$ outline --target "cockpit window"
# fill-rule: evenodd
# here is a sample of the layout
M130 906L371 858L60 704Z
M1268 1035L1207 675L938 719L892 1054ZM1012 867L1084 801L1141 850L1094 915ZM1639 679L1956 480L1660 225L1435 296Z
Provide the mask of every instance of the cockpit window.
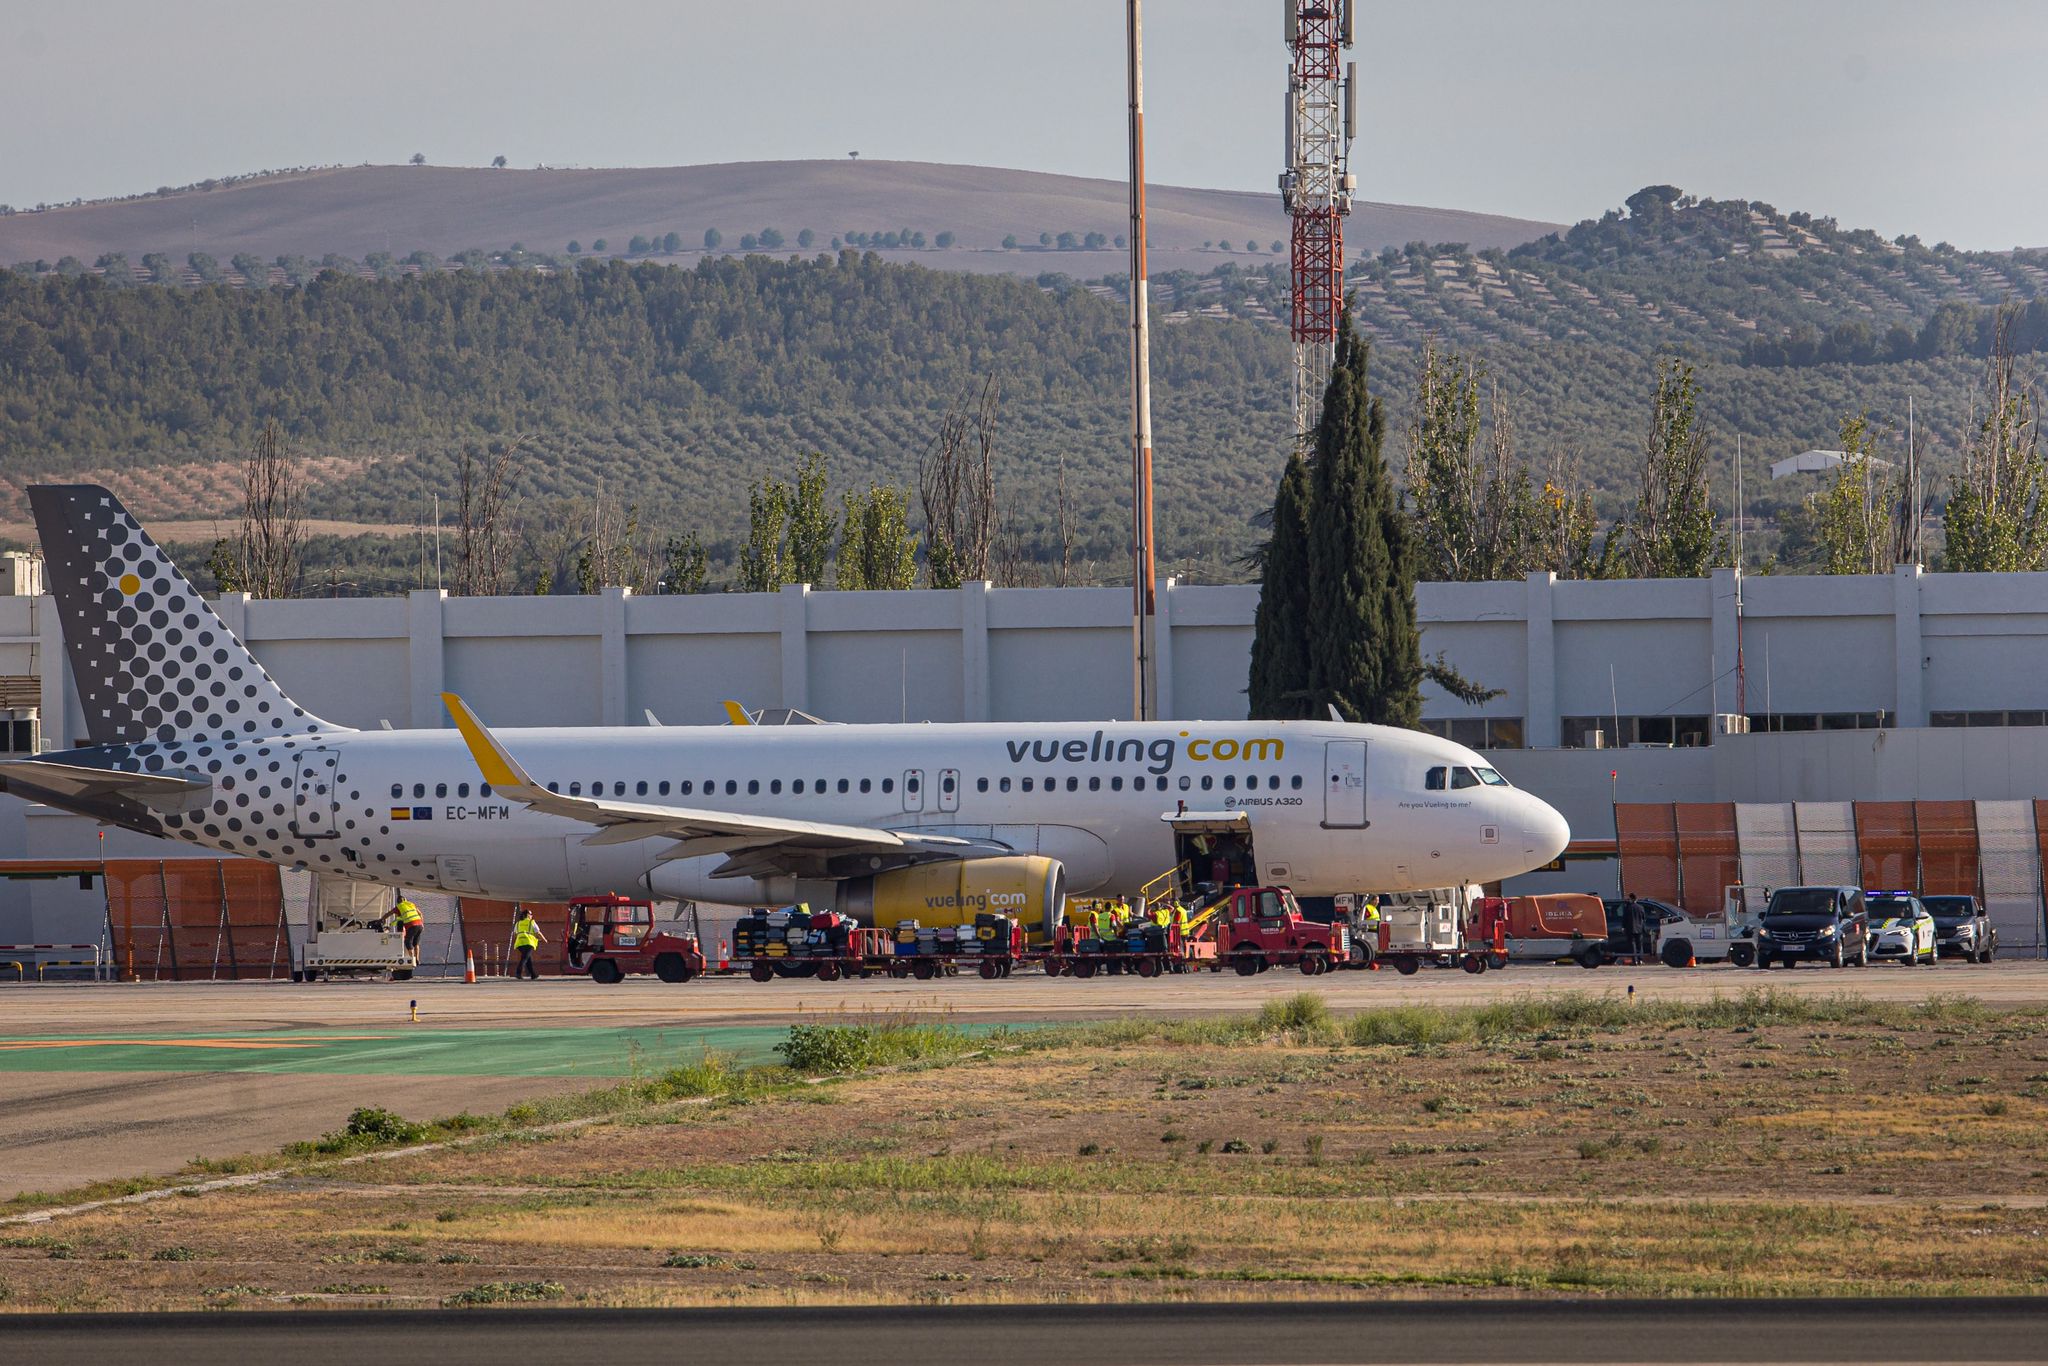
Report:
M1482 783L1489 786L1510 786L1506 779L1495 770L1489 767L1480 767L1475 770Z
M1446 786L1447 774L1447 768L1439 766L1431 768L1427 771L1425 784L1426 790L1437 791L1444 790Z
M1462 789L1480 785L1481 781L1477 774L1468 768L1459 767L1452 770L1452 779L1451 784L1453 789Z

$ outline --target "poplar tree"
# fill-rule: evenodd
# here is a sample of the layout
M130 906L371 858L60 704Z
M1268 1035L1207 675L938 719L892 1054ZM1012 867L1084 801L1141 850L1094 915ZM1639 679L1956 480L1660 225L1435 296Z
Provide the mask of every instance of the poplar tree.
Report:
M838 525L827 504L827 471L823 455L815 452L803 458L797 469L789 510L788 533L788 564L792 581L822 586L826 580L826 571Z
M783 545L783 535L789 512L789 487L771 476L765 478L749 492L749 529L747 541L740 549L738 560L738 587L741 592L776 592L788 581Z
M908 527L908 495L900 488L874 484L865 495L851 491L843 495L844 511L838 561L838 587L843 590L902 590L912 587L916 571L915 540Z
M1298 452L1291 455L1281 479L1270 518L1271 536L1261 554L1261 592L1255 619L1249 689L1251 719L1300 719L1309 716L1314 702L1308 690L1310 621L1308 552L1311 487L1308 468Z
M2043 461L2037 429L2034 394L2017 375L2011 329L2015 312L2002 308L1995 317L1992 356L1987 372L1984 414L1965 441L1963 460L1944 514L1945 548L1943 567L1949 571L2008 572L2039 570L2048 560L2048 461Z

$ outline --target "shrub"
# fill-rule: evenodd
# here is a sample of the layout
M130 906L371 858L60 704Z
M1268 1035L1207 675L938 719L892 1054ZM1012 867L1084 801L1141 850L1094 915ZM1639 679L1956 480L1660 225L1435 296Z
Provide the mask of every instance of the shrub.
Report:
M1332 1019L1326 1000L1319 994L1305 992L1267 1002L1262 1006L1259 1017L1261 1031L1272 1033L1282 1032L1314 1037L1328 1035L1332 1030Z
M444 1307L458 1308L506 1303L529 1302L557 1298L565 1294L567 1289L560 1283L552 1281L508 1281L486 1283L448 1296L442 1302Z

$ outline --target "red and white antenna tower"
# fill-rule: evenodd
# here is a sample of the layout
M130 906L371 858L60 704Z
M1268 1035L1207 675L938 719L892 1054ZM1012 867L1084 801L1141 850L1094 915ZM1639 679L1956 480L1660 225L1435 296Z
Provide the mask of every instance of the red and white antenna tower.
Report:
M1340 52L1352 45L1354 0L1284 0L1285 35L1290 57L1286 110L1286 165L1278 178L1281 195L1291 217L1292 336L1295 348L1295 411L1297 432L1305 441L1319 422L1322 401L1333 359L1342 300L1342 220L1350 211L1355 178L1348 170L1349 149L1356 129L1356 67L1340 61Z

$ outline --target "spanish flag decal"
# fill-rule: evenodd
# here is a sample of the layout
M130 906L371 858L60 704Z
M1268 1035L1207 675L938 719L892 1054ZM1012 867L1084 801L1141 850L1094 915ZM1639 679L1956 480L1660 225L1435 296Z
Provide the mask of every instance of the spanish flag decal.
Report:
M405 807L394 807L389 810L389 819L395 821L410 820L412 813L411 808Z

